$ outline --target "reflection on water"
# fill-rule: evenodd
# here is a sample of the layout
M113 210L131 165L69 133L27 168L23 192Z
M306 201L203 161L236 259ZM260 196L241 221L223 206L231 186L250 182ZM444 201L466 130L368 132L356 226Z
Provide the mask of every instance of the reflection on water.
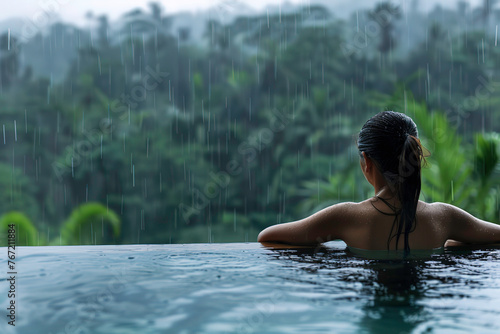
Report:
M359 329L371 333L381 333L390 328L397 328L399 332L410 332L420 323L428 319L428 314L421 302L425 295L425 287L421 280L423 271L428 266L425 261L386 261L364 260L350 257L346 252L323 249L318 252L312 250L278 250L270 257L279 260L291 260L289 267L296 267L308 273L330 278L336 282L342 282L340 291L333 286L330 292L333 298L338 298L334 295L339 291L346 301L360 302L363 316L358 319ZM325 279L317 279L316 283L325 281ZM335 306L329 311L336 312ZM346 294L350 289L353 294ZM325 303L324 307L331 306Z
M447 252L424 259L404 261L371 260L350 254L343 243L334 242L318 249L269 249L257 244L139 245L129 246L43 247L21 248L19 252L18 308L19 322L15 329L6 328L6 333L294 333L406 333L463 332L498 333L500 328L500 253L498 249ZM0 307L6 306L6 294L0 296Z
M485 315L482 311L492 314L492 310L473 309L478 300L487 297L477 293L477 289L487 289L493 293L486 299L500 300L500 281L488 279L493 275L498 275L498 262L491 266L490 261L499 261L500 255L497 249L455 252L449 251L445 254L431 255L426 259L412 260L374 260L351 257L348 249L342 250L323 247L318 249L275 249L269 258L280 261L289 261L285 266L318 276L311 284L321 284L325 287L331 287L332 299L338 298L336 294L348 301L361 302L363 314L358 321L359 331L370 333L385 333L392 330L398 333L429 333L438 328L451 330L456 329L477 329ZM454 300L462 302L470 300L470 305L463 308L476 313L477 318L474 322L474 315L468 315L458 312ZM485 319L485 332L500 330L500 320L493 323ZM323 284L330 281L331 276L337 282L344 282L341 291L334 285ZM321 306L331 307L331 313L339 311L333 306L325 303ZM436 316L436 312L450 314L450 318ZM345 293L350 290L355 293L349 295ZM286 281L294 278L281 277ZM456 324L457 319L465 324Z

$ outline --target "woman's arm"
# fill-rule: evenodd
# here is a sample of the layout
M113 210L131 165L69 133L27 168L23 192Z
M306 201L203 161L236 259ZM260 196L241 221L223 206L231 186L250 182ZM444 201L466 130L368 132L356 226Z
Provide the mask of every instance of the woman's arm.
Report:
M448 204L442 204L443 212L447 218L448 238L454 240L448 244L449 246L460 245L459 243L466 244L485 244L500 243L500 225L492 223L479 219L459 208Z
M339 203L326 208L308 217L298 221L271 226L261 231L258 237L258 242L276 242L297 245L312 245L336 239L342 239L343 232L350 216L349 211L355 203Z

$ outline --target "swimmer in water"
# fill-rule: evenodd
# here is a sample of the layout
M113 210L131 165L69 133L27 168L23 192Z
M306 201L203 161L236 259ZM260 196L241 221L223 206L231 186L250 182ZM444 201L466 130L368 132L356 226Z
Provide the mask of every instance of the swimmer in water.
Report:
M271 226L261 231L258 237L258 242L272 242L293 245L315 245L332 240L341 239L350 247L365 250L403 250L406 255L412 250L430 250L449 246L467 244L485 244L500 243L500 225L484 221L453 205L442 203L426 203L419 200L421 188L421 169L425 151L420 142L416 125L411 118L404 114L391 111L384 111L375 115L364 124L357 139L361 169L366 179L374 188L375 196L359 203L348 202L335 204L301 220Z

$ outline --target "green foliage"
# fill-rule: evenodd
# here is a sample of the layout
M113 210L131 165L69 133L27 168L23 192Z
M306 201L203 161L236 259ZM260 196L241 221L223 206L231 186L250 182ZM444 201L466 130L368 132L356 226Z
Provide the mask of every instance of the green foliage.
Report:
M36 186L27 175L23 174L22 169L0 162L0 188L3 191L0 191L0 214L12 211L22 211L30 217L34 218L38 216L38 209L35 196Z
M498 141L495 136L500 120L498 90L500 48L494 46L491 30L483 31L484 26L469 21L467 33L461 27L463 16L452 10L440 12L440 25L420 12L405 12L385 1L346 20L337 19L325 7L313 4L289 11L250 15L243 13L230 23L214 19L208 23L201 42L189 25L172 32L173 15L165 15L159 7L152 6L150 14L135 10L126 16L118 34L105 34L115 30L104 15L96 18L97 34L60 23L51 27L46 34L22 44L25 59L20 63L19 53L8 49L6 34L0 37L0 66L5 74L0 89L0 112L4 139L0 136L0 214L22 210L34 223L35 228L53 244L167 242L254 241L259 230L274 223L295 220L338 201L360 201L371 195L372 190L359 169L353 139L365 120L385 108L406 112L415 119L423 142L432 153L424 170L423 200L451 202L487 219L498 220ZM230 174L228 184L222 184L212 175ZM88 202L106 203L93 211L84 205ZM182 209L191 208L192 215L185 220ZM34 67L23 69L19 67L26 62Z
M365 179L360 169L359 163L359 159L355 158L354 161L348 164L344 168L334 172L326 181L324 179L313 181L304 181L301 194L308 199L302 200L301 207L302 211L311 214L321 209L334 204L342 202L358 202L372 196L373 189ZM344 158L349 161L347 154Z
M456 129L451 127L445 115L437 111L429 112L424 104L415 103L410 111L413 115L415 121L418 125L423 145L432 153L427 159L429 166L423 169L422 174L423 183L422 190L423 196L426 201L451 203L460 207L465 207L470 201L470 197L472 193L472 188L468 186L469 181L472 171L472 166L468 163L470 160L465 149L463 139L457 134Z
M197 226L183 230L175 241L178 243L196 243L219 242L247 242L256 240L258 234L263 227L268 225L256 227L251 224L263 217L257 217L263 214L253 214L253 217L249 217L240 213L225 211L221 216L217 224L211 225L206 224ZM259 220L265 221L263 218ZM269 219L269 216L265 217Z
M500 136L496 133L488 134L476 134L475 139L475 145L474 172L476 180L478 180L479 185L476 189L476 198L481 200L476 202L477 208L476 210L480 215L484 219L498 222L500 215L500 208L498 204L498 197L500 193L499 188L500 185L498 157L500 153Z
M8 242L7 241L9 227L10 223L15 225L15 230L16 240L14 245L19 246L37 246L45 244L43 238L39 244L38 233L31 221L24 213L15 211L11 211L2 215L0 218L0 246L7 246Z
M119 238L121 227L121 221L117 214L107 208L99 203L87 203L75 208L68 219L63 225L61 229L61 236L63 243L68 245L83 244L101 244L104 242L112 242ZM106 230L104 224L104 223L106 223Z
M499 142L500 138L499 138L498 134L482 135L484 134L478 134L475 136L476 142L476 150L475 167L474 171L477 176L481 181L481 185L487 184L498 163L498 159Z

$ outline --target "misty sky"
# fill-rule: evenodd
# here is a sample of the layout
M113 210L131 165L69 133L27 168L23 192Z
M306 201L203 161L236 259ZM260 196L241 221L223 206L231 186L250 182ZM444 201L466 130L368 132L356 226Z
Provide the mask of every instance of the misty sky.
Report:
M96 15L107 14L110 19L114 20L124 13L132 9L139 8L147 9L149 1L143 1L133 0L125 1L109 0L105 1L101 0L24 0L20 1L10 1L7 7L4 3L0 12L0 20L16 17L33 20L38 16L44 15L44 10L49 11L66 21L81 24L85 22L85 13L91 11ZM267 5L273 5L278 6L286 1L274 0L157 0L168 14L184 10L195 11L221 6L237 12L238 8L243 9L242 2L248 6L257 10L263 9ZM321 0L317 1L303 0L288 0L288 2L299 4L320 3L328 3L332 5L338 6L338 12L346 11L350 11L354 8L367 8L372 7L375 2L374 0ZM420 0L420 9L427 10L438 2L447 7L454 7L459 0ZM393 3L398 3L405 7L409 6L412 0L397 0ZM476 6L481 3L481 0L469 0L470 5Z

